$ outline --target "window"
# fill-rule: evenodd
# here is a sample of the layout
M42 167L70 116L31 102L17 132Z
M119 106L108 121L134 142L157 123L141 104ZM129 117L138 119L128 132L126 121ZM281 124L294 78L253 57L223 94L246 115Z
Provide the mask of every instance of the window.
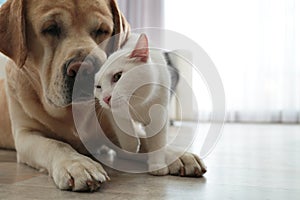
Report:
M300 122L300 16L300 2L295 0L230 0L226 1L218 0L190 0L186 1L176 0L165 0L165 27L183 34L195 41L206 51L214 62L223 80L227 102L227 120L238 122ZM201 104L198 113L205 113L210 106L206 95L199 92L194 92ZM195 89L199 88L199 80L193 72L193 82ZM203 119L208 118L205 114Z

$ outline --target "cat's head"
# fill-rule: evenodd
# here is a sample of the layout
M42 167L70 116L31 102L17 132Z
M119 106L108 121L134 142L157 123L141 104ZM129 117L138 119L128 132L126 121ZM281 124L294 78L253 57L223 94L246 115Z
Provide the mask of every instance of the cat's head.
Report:
M94 92L95 96L99 101L101 106L110 110L111 106L112 95L115 88L118 83L124 76L127 72L140 65L148 62L149 58L149 50L148 39L146 35L142 34L139 38L134 48L128 55L128 51L124 51L120 50L111 55L106 62L101 68L99 72L95 76L95 87Z

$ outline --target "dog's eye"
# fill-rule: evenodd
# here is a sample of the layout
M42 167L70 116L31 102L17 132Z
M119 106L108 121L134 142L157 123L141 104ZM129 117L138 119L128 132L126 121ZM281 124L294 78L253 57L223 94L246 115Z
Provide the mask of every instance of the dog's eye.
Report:
M109 33L110 32L101 28L100 28L94 32L95 36L97 36L108 35Z
M54 24L55 25L52 25L43 30L42 33L45 34L57 37L59 37L61 33L61 29L58 25Z
M119 81L122 76L122 72L117 72L119 73L114 74L112 78L112 82L115 83Z
M103 88L99 85L96 85L95 88L97 89L101 89Z

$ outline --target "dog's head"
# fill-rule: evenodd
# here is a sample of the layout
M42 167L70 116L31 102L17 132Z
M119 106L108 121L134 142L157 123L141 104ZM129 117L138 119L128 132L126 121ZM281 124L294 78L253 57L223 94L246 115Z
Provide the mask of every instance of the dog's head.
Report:
M86 79L94 80L94 75L105 61L107 57L107 54L117 49L127 38L126 34L107 40L112 36L120 33L129 31L129 25L117 7L116 0L57 0L53 1L43 0L9 0L0 8L0 51L12 59L20 69L39 78L38 82L41 85L44 101L55 106L62 107L68 106L72 101L73 87L76 77L78 77L79 69ZM101 44L101 48L97 45Z

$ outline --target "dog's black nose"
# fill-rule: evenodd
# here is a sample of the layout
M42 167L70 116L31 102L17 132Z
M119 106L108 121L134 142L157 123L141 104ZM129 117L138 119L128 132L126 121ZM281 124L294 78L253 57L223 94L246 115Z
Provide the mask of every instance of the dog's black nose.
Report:
M74 62L70 64L67 68L67 75L70 77L75 77L79 72L83 75L91 75L95 74L96 70L96 69L93 63L88 61L84 61L82 62Z
M98 70L97 65L98 67L98 65L95 58L91 57L89 57L85 59L78 59L74 58L69 60L66 64L66 75L69 77L75 77L79 74L85 76L90 76L95 74Z
M90 56L91 57L86 57L84 58L80 57L76 57L67 61L64 66L65 68L63 73L64 77L65 83L63 87L65 91L66 97L66 98L69 102L74 101L86 99L91 100L89 99L94 98L93 94L94 88L94 77L100 67L100 63L96 57Z

